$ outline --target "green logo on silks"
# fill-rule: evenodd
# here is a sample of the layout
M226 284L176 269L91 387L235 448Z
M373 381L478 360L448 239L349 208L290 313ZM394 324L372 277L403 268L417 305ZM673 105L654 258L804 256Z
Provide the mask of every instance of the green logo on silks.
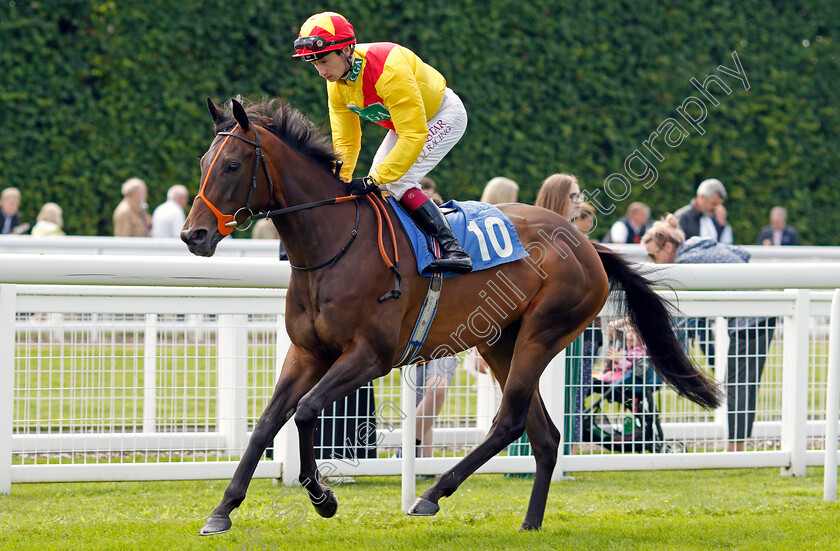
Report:
M358 58L354 60L350 73L346 79L350 82L356 82L357 79L361 71L363 63L362 60Z
M362 109L352 105L348 106L348 109L354 112L362 119L374 122L379 122L391 119L390 114L384 106L379 101Z

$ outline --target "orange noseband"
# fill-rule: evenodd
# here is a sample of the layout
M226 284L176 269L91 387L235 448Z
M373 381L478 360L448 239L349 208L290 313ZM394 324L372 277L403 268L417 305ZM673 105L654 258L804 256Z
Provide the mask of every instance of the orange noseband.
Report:
M230 139L230 135L228 135L219 149L212 161L210 167L198 193L197 198L201 198L214 214L217 219L217 229L221 235L226 236L233 232L234 227L227 224L234 221L234 215L223 214L205 195L204 191L213 169L222 151ZM238 128L238 123L234 129Z

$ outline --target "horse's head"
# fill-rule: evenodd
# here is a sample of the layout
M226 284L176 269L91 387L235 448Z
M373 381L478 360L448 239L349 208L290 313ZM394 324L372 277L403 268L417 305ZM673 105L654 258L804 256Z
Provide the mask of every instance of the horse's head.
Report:
M266 160L262 153L261 136L267 137L266 131L250 121L244 107L235 99L231 101L235 126L231 127L232 122L208 97L207 104L215 125L216 136L210 147L201 159L201 183L200 188L180 233L181 238L193 254L212 257L218 243L236 228L249 220L251 213L267 209L271 201L272 185Z

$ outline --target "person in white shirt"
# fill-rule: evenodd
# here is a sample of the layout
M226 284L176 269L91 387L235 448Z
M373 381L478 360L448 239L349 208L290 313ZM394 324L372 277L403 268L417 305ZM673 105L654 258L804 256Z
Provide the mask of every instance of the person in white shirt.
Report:
M727 244L734 244L734 237L731 226L727 220L727 212L723 204L715 206L715 217L720 228L721 228L718 240L719 242Z
M639 243L641 238L650 226L650 209L646 204L639 202L633 202L628 207L627 214L618 221L613 224L604 242L617 243Z
M188 192L186 187L182 185L177 184L170 187L167 193L167 200L155 209L152 216L151 233L151 237L179 238L181 229L185 221L186 217L184 209L188 200Z

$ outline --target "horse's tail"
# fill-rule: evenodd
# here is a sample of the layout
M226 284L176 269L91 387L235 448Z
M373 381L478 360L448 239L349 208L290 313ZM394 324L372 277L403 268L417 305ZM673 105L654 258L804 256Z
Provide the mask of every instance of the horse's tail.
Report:
M663 378L681 395L706 408L716 408L722 403L722 393L719 387L702 372L696 366L687 355L679 341L671 324L670 304L651 289L652 282L632 268L620 255L602 245L594 244L610 281L610 290L623 289L625 296L623 308L631 323L641 336L655 370Z

